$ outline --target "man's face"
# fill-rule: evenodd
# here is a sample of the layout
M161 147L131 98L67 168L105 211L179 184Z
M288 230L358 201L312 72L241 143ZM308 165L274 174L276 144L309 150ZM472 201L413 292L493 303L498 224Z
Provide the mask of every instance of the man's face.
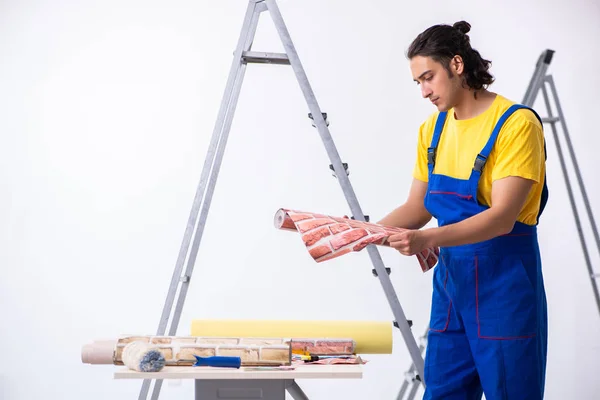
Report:
M443 65L429 57L415 56L410 61L410 67L413 78L421 87L422 96L428 99L437 107L439 111L446 111L455 106L460 95L460 78L458 74L462 71L462 64L460 60L453 59L450 63L450 73L445 69Z

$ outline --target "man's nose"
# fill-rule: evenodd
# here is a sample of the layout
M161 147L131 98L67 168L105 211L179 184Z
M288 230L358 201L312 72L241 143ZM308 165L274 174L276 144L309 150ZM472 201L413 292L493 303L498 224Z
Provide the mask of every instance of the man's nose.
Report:
M432 92L431 91L426 85L421 85L421 90L423 99L424 98L426 98L430 96Z

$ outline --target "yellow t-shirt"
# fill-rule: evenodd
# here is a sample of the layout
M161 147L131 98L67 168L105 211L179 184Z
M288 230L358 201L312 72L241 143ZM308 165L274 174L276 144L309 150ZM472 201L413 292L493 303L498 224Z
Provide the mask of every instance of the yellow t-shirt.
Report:
M518 109L506 120L495 141L481 175L478 190L478 199L482 204L490 206L492 181L509 176L518 176L536 181L518 217L518 221L531 225L535 224L540 205L545 173L545 161L543 128L534 114L527 109ZM461 179L469 179L477 154L482 151L501 115L515 103L498 94L490 107L478 116L464 120L456 120L452 109L448 111L444 128L440 138L433 172ZM417 157L413 175L417 179L428 182L427 150L430 145L435 125L439 112L435 111L420 127L418 140Z

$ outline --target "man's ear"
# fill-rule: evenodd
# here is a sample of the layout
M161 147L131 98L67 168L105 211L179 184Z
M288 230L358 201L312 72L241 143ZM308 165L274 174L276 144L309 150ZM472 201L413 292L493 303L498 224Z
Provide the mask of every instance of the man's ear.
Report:
M452 59L450 63L451 70L458 75L461 75L464 71L464 63L462 57L459 55L455 55Z

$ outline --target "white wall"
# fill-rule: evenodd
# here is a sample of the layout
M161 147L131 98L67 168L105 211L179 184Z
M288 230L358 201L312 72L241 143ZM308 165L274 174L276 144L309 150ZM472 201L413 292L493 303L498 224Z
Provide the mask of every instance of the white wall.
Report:
M133 332L152 334L156 328L221 98L247 2L243 1L87 1L2 2L0 6L0 166L2 195L0 199L0 354L0 399L19 400L39 397L67 399L133 399L138 393L141 382L112 380L113 367L82 365L80 347L90 341ZM472 24L471 38L475 47L493 61L494 90L521 101L538 55L546 48L557 50L552 68L592 205L599 205L600 193L596 172L598 140L596 117L599 107L600 78L597 73L600 6L589 0L574 0L551 6L542 1L503 1L491 5L478 1L434 2L281 0L280 7L323 110L329 113L333 137L344 162L350 163L350 177L365 213L377 219L404 200L411 178L417 127L432 110L412 81L404 53L413 36L431 24L465 19ZM365 251L321 264L312 262L297 235L274 230L272 218L279 206L340 215L350 213L340 188L328 169L329 161L317 133L306 117L308 110L289 67L252 65L248 70L179 331L186 335L193 318L320 319L394 319ZM600 388L596 373L600 364L600 325L554 143L548 129L550 202L540 229L550 310L550 334L547 399L593 399ZM337 399L394 399L411 361L398 331L392 356L370 356L363 381L302 381L306 393L313 399L331 398L325 390L335 390ZM414 260L380 249L405 312L415 323L415 334L420 336L427 323L431 274L421 274ZM282 50L271 21L263 15L254 50ZM161 399L192 398L192 382L164 386ZM304 286L319 289L316 296L303 295ZM591 255L599 271L598 255L590 241ZM246 288L258 286L265 290L246 292Z

